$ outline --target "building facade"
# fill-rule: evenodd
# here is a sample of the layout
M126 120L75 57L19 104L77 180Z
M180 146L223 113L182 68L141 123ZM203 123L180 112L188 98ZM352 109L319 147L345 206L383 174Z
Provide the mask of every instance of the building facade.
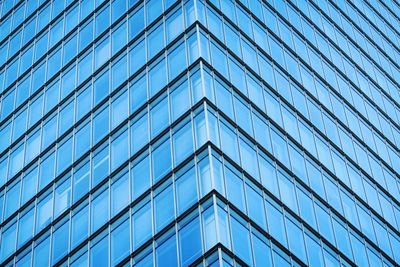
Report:
M2 0L0 7L0 266L351 266L398 266L400 262L400 3L395 0L123 0Z

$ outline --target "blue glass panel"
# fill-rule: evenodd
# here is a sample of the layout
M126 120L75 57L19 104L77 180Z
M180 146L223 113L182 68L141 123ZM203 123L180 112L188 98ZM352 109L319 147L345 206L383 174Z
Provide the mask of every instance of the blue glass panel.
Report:
M176 236L174 235L165 240L163 243L157 245L156 252L156 264L158 265L162 265L168 263L168 266L176 266L178 265L176 251Z
M130 229L129 220L126 219L123 223L118 222L113 224L121 223L111 232L111 263L112 265L116 265L118 263L128 255L130 250L130 235L129 233Z
M145 241L151 237L152 231L152 226L149 222L151 221L152 217L151 203L147 202L142 207L140 203L138 206L140 207L135 207L134 209L138 208L138 210L134 212L132 219L133 244L133 248L136 249L142 245Z
M154 147L152 153L153 178L153 181L156 182L171 170L172 166L171 159L171 152L170 141L171 140L167 139L166 140L162 140L157 144Z
M178 215L182 213L195 203L197 200L197 191L195 171L193 167L192 169L188 170L184 170L184 173L180 173L176 181L176 189L177 207Z
M201 238L200 233L200 223L198 218L196 218L181 229L179 231L180 252L180 256L181 266L188 266L202 254Z
M168 187L166 188L156 196L155 195L154 202L154 207L155 223L156 233L169 223L173 219L174 215L174 205L173 190L172 185L168 185Z
M109 254L108 252L109 248L108 239L108 235L99 241L91 248L90 253L90 261L93 266L95 266L104 267L109 265L108 260L109 262Z

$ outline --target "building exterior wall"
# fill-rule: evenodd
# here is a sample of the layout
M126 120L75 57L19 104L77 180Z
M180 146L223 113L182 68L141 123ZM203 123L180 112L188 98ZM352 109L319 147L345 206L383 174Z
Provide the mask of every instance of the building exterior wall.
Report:
M400 264L400 5L396 0L178 0L113 0L52 0L2 0L0 7L0 266L15 266L227 266L395 266Z

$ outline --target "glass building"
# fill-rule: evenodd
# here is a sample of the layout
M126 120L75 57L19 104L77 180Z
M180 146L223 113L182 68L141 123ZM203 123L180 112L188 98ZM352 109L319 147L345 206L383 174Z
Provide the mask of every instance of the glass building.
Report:
M400 266L400 3L395 0L146 0L1 0L0 9L0 266L278 266Z

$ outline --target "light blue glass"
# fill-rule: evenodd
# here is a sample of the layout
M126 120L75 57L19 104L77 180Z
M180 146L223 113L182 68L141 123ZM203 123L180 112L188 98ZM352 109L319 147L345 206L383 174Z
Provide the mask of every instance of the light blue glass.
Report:
M139 203L134 209L134 213L132 217L132 222L133 244L133 248L135 249L141 246L147 239L151 237L152 233L152 224L148 223L152 220L152 215L151 202L145 203Z
M200 256L202 252L201 248L200 225L199 219L195 218L181 229L179 231L180 253L180 260L182 266L188 266L196 259Z
M174 235L165 240L161 241L160 239L157 243L157 245L158 245L156 249L156 264L161 265L164 263L168 263L172 266L176 266L178 264L177 259L176 240L176 236Z
M98 266L108 266L109 264L109 259L108 255L109 255L108 251L109 247L108 240L108 236L105 236L99 241L91 248L90 259L90 261L93 265Z
M60 258L66 254L68 247L68 243L69 223L67 222L61 226L57 228L53 234L52 249L52 258L51 263L56 263Z
M155 229L157 233L159 231L170 222L174 216L174 205L173 190L172 185L167 184L165 189L158 194L154 199L154 207L155 225Z
M106 223L109 217L109 203L108 201L109 193L107 189L97 194L99 195L95 197L92 202L91 209L91 232L95 232L99 227Z
M155 148L153 148L152 155L153 177L153 181L156 182L160 179L172 168L170 140L168 139L165 140L161 139Z
M130 228L129 221L130 220L126 219L122 222L118 221L114 223L115 227L111 233L111 264L114 265L118 263L125 257L129 254L130 240L129 230Z
M195 173L194 168L189 170L183 170L183 173L179 173L176 182L176 191L177 203L177 207L178 215L182 213L195 203L197 200L197 189Z

